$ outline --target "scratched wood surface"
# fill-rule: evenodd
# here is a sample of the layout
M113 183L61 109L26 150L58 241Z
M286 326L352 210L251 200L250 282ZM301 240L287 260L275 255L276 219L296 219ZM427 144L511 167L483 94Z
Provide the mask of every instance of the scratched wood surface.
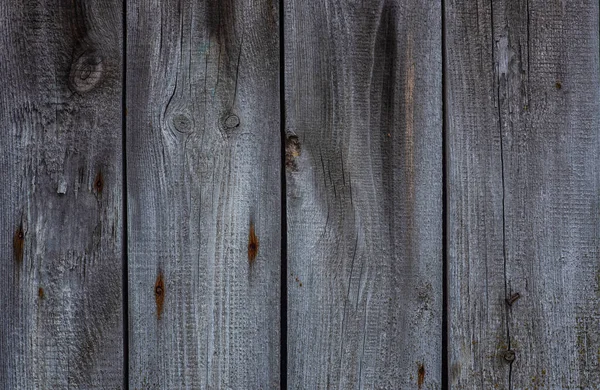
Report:
M539 388L600 389L600 278L599 147L600 103L598 17L598 2L524 0L517 1L471 2L447 1L446 6L447 99L449 279L449 361L450 383L453 388L535 389Z
M279 387L281 220L281 157L279 91L278 4L267 0L183 1L136 0L127 4L127 171L129 238L130 388L199 388L257 389Z
M440 2L415 0L362 2L325 0L316 2L285 1L285 77L288 246L288 383L290 388L391 388L441 388L442 287L442 154L441 15Z
M63 388L121 388L123 383L122 230L122 198L121 105L122 53L121 4L117 0L80 2L35 0L27 2L3 2L0 8L0 177L0 274L3 278L0 293L0 387L4 389Z

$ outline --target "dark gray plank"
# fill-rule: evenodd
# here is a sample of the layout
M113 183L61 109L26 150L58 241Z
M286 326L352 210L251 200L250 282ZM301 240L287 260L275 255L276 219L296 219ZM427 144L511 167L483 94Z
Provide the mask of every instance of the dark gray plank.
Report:
M270 1L178 1L138 0L128 3L127 150L129 237L130 380L131 388L221 388L244 389L275 388L279 387L280 277L281 213L278 15L277 4Z
M122 242L122 158L121 151L122 7L119 1L35 1L3 2L0 6L0 150L0 271L3 287L0 291L0 387L8 389L59 388L121 388L123 383Z
M291 388L441 388L442 279L442 160L441 15L440 2L411 0L356 2L327 0L312 2L285 0L286 151L288 222L288 316L288 381Z
M600 388L600 293L599 135L600 105L598 3L583 1L557 2L522 0L486 2L446 2L448 154L449 158L448 192L449 260L449 358L451 385L456 388Z

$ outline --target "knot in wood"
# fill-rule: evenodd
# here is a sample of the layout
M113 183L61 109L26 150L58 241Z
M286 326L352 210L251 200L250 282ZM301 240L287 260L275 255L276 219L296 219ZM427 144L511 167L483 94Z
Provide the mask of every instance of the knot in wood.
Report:
M226 117L224 124L227 129L232 129L238 127L240 124L240 120L238 116L234 114L231 114Z
M180 113L182 114L176 114L173 118L172 122L175 129L177 131L181 133L190 133L192 130L193 126L191 118L185 114Z
M84 93L93 89L99 82L101 80L104 68L102 58L96 51L91 51L89 52L85 52L72 63L70 71L69 80L70 85L73 90L80 93Z
M515 352L512 350L509 350L505 351L503 356L506 361L508 362L512 362L515 360L516 356Z

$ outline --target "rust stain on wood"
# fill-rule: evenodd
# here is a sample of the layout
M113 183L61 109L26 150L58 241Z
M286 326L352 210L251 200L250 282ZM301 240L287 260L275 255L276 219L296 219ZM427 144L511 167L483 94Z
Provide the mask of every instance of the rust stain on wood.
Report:
M154 292L156 304L156 310L157 318L160 319L162 314L164 301L165 292L165 288L164 279L162 272L159 272L155 284L154 288Z
M425 376L425 369L423 364L420 364L418 370L418 388L421 389L424 382Z
M250 264L252 264L256 258L258 253L259 245L259 241L257 236L256 235L255 230L254 223L251 222L250 225L249 233L248 252L248 259Z
M94 181L94 188L97 193L101 194L104 186L104 179L102 173L99 171L96 176L95 180Z
M24 247L24 241L25 235L22 224L20 224L16 231L14 235L13 242L14 257L16 261L20 263L23 259Z
M40 299L44 299L45 295L44 289L41 287L39 287L38 291L38 295Z

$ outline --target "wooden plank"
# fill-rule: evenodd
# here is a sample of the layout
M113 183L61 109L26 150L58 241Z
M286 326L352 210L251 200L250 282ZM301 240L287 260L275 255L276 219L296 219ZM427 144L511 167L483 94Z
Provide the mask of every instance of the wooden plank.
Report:
M598 203L600 191L599 129L600 100L598 18L598 3L582 1L550 2L538 0L483 2L446 2L447 58L447 98L449 169L448 181L449 271L449 344L450 384L456 388L599 388L600 312L600 218Z
M88 1L84 2L35 0L24 2L3 2L0 6L0 82L2 89L0 96L0 274L4 280L0 293L0 384L7 389L58 388L120 388L123 384L122 229L122 156L121 152L122 6L118 1Z
M139 0L128 3L127 75L127 148L129 247L130 382L131 388L223 388L244 389L277 388L279 384L281 217L278 8L272 1L174 1Z
M441 388L442 285L442 168L441 8L438 1L405 0L360 2L327 0L318 2L285 1L286 168L287 172L288 268L288 380L290 388Z

